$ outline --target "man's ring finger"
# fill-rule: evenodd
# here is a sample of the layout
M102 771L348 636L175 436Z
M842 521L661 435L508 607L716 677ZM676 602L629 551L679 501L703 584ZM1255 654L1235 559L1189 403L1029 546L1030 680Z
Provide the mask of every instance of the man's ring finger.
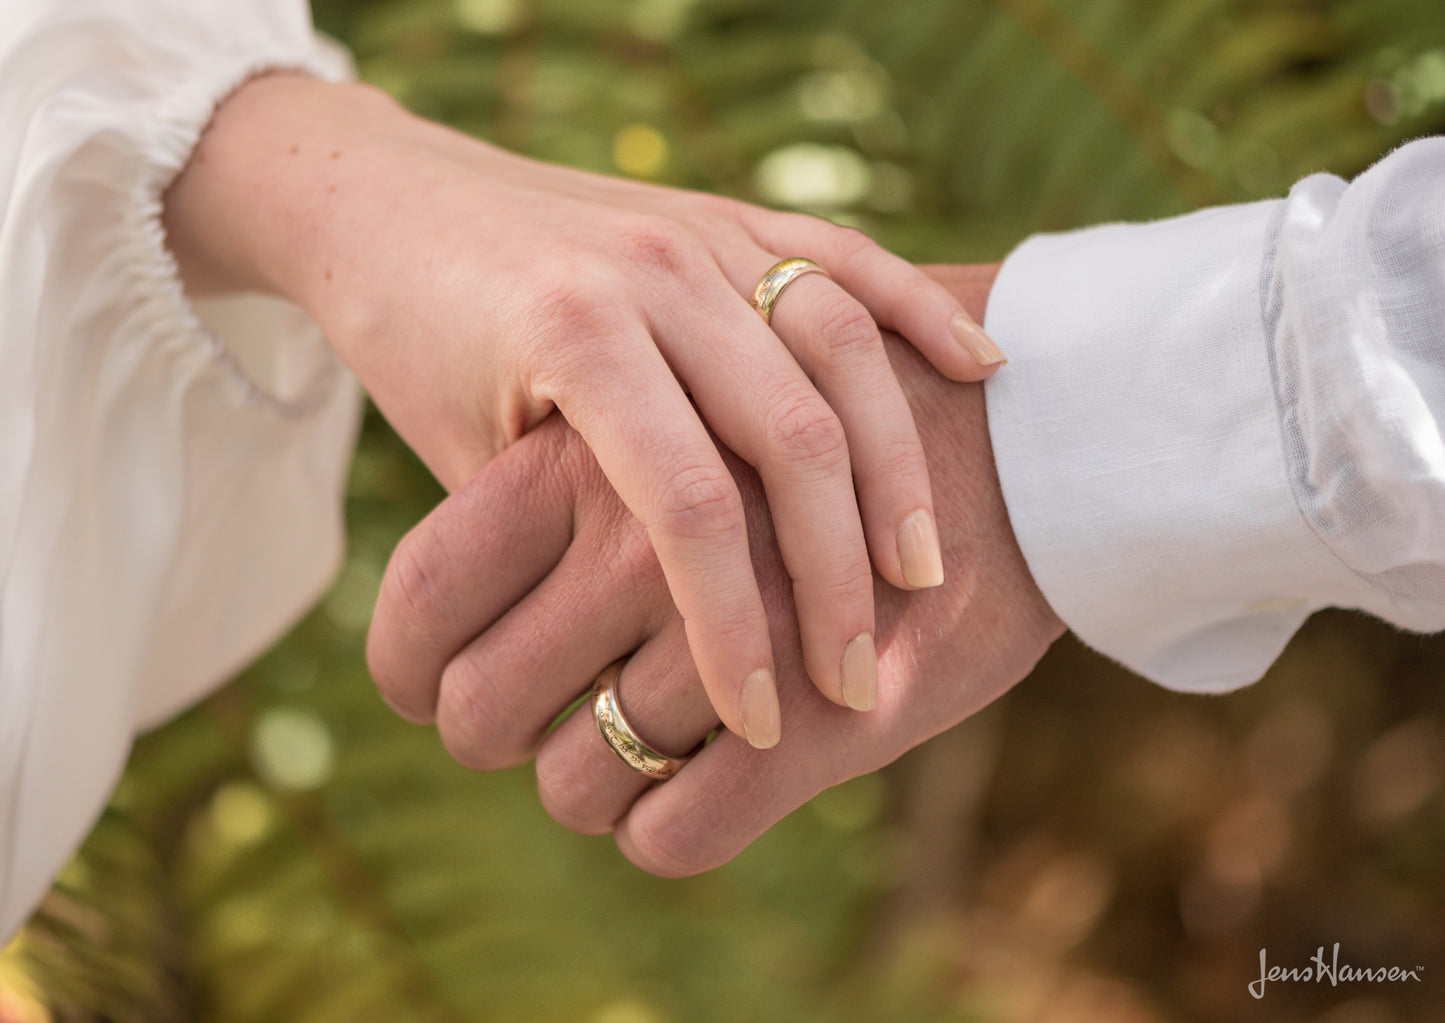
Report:
M623 714L617 692L617 685L624 662L618 661L607 668L597 677L593 687L592 706L594 718L605 741L617 756L635 770L660 780L672 777L691 757L670 757L652 748L635 732Z

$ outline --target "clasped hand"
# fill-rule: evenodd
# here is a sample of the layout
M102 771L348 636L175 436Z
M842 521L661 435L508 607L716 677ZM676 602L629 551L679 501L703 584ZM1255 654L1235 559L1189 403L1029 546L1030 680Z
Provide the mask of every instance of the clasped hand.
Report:
M922 432L947 532L942 554L947 578L941 587L910 593L875 579L880 680L877 709L861 714L823 698L805 677L806 653L786 569L758 476L741 460L722 452L747 510L754 565L769 615L785 729L778 747L762 752L723 731L671 779L657 783L623 763L605 744L585 703L551 732L547 726L614 660L627 657L617 689L633 726L652 744L675 755L691 750L719 720L703 696L679 612L671 600L650 538L616 494L579 435L554 416L504 453L438 507L397 548L382 588L368 643L373 664L411 663L410 675L377 674L390 701L404 706L419 698L405 687L450 693L438 722L453 754L465 763L488 768L508 766L536 754L540 798L555 819L581 832L613 831L619 847L637 866L662 875L682 875L718 866L821 789L878 767L983 706L1021 679L1063 629L1029 574L1007 518L989 447L980 387L945 381L895 337L888 349ZM995 268L948 271L951 286L980 313Z
M636 544L654 554L702 685L720 722L759 748L777 743L781 728L769 618L754 570L741 491L709 431L758 473L795 606L801 656L807 675L833 703L866 710L877 701L873 568L894 588L937 586L943 574L927 465L911 412L885 354L875 322L902 332L941 372L957 380L980 380L997 354L952 294L861 236L818 219L537 164L413 117L372 89L280 74L253 79L223 104L166 200L166 229L188 287L196 292L249 288L284 295L309 311L389 420L449 490L457 488L557 410L589 450L602 476L640 526ZM372 668L399 713L416 720L437 719L444 741L463 762L483 767L499 759L481 740L488 700L435 665L455 650L372 643ZM517 500L507 505L515 558L467 581L493 595L534 585L554 534L536 534L562 469L539 459ZM758 280L780 257L808 255L830 272L801 277L778 304L770 329L747 303ZM453 601L404 549L389 578L412 606L444 617Z

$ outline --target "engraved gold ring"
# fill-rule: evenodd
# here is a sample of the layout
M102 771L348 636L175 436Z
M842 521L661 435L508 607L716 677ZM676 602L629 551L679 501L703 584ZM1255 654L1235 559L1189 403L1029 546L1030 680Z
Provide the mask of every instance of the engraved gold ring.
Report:
M770 324L774 306L783 292L793 281L806 274L818 273L828 277L827 271L812 260L801 257L792 257L780 261L772 266L761 278L749 303L756 310L766 323Z
M633 729L623 714L617 693L617 685L624 661L618 661L603 671L594 682L592 705L594 718L604 739L616 755L634 770L660 780L671 778L691 757L670 757L652 748Z

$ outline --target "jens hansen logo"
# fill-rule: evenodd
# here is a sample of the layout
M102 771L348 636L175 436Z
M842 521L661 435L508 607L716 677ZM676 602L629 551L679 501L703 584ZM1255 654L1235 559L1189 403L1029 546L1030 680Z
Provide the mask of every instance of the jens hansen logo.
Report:
M1332 987L1343 982L1391 983L1418 982L1425 967L1402 968L1398 966L1358 967L1338 962L1340 946L1337 941L1333 946L1333 958L1326 964L1324 947L1320 946L1310 961L1311 965L1287 968L1268 965L1265 948L1260 949L1260 978L1247 984L1250 994L1256 999L1263 999L1266 982L1329 982Z

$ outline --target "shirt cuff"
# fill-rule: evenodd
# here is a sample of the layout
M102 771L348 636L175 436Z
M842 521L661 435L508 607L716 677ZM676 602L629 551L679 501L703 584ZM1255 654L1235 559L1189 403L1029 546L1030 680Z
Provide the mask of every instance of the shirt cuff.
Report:
M1053 608L1083 641L1155 682L1183 691L1225 691L1258 679L1308 614L1362 585L1321 541L1297 509L1286 467L1263 303L1281 203L1271 202L1216 209L1150 225L1115 225L1030 239L1006 260L990 297L986 327L1011 360L986 386L988 421L1000 480L1015 532L1034 577Z

